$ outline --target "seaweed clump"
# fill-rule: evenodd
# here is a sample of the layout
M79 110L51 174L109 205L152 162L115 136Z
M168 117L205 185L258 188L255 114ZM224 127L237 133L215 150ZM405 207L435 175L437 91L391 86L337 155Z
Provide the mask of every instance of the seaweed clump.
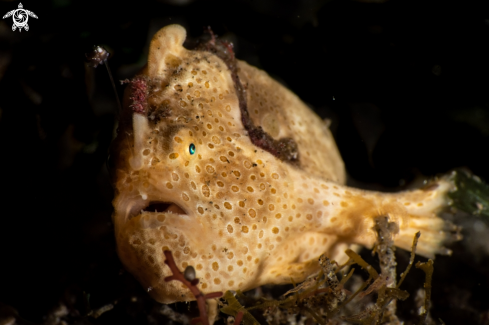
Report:
M406 300L409 296L408 292L400 288L411 268L414 262L415 254L420 232L415 234L413 241L409 263L405 271L401 273L399 281L396 280L396 264L392 235L398 231L395 223L391 223L387 217L380 217L376 219L374 229L377 234L377 241L372 253L377 254L380 262L380 273L353 250L349 249L345 252L350 259L342 266L322 255L318 262L321 267L321 271L282 295L279 299L267 299L262 297L255 299L250 306L245 307L239 302L251 300L240 291L235 292L227 291L224 295L225 302L220 310L224 314L236 317L234 324L239 324L242 320L244 324L260 324L256 318L259 310L270 324L282 324L297 323L297 318L301 324L311 323L326 324L361 324L365 325L380 324L403 324L396 315L396 302ZM429 260L425 263L417 262L416 267L424 271L426 275L424 286L426 292L424 300L424 306L418 320L418 324L428 324L431 320L428 314L429 310L433 269L433 261ZM355 269L353 265L357 265L368 273L368 279L362 283L356 283L357 288L353 293L345 288L345 284L352 279ZM377 299L373 301L373 293L377 294ZM349 273L344 272L350 267ZM343 274L339 280L339 274Z

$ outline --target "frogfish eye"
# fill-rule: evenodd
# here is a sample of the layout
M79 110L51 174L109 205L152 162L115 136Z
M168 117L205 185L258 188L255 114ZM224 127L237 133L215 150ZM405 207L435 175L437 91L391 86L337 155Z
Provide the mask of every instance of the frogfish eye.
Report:
M191 155L195 154L196 148L194 144L192 142L189 146L189 151Z

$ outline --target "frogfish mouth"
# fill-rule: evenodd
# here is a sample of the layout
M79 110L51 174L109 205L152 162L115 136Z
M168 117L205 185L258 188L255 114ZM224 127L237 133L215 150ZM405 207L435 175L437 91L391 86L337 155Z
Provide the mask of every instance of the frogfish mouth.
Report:
M200 281L199 288L203 293L231 290L247 290L261 285L300 282L319 269L318 258L322 253L340 263L346 260L345 250L352 245L372 246L376 239L373 228L375 217L386 216L396 225L395 246L411 249L414 233L421 231L417 252L427 257L450 252L442 244L456 237L454 226L436 214L448 204L447 193L454 186L446 179L440 178L421 189L396 193L382 193L346 187L344 165L328 126L294 94L264 72L235 58L231 44L213 38L191 50L183 47L187 32L180 25L170 25L158 31L151 41L147 66L127 84L118 132L112 147L112 154L115 193L113 217L118 253L127 270L132 273L157 301L164 303L193 300L194 296L177 281L164 282L164 278L171 275L163 252L170 249L180 270L193 266Z

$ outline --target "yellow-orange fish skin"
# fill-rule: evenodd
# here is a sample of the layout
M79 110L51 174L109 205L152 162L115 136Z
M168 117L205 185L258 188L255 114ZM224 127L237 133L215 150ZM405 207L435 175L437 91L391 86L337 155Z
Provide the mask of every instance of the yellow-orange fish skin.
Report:
M231 71L223 60L208 51L190 51L182 46L186 33L182 26L172 25L161 29L152 39L147 66L128 88L118 134L113 146L114 174L116 192L113 217L119 256L126 267L149 291L156 300L165 303L193 300L191 293L177 281L165 282L164 278L172 274L164 262L163 250L171 250L181 271L188 265L194 266L202 292L251 289L262 284L298 282L318 269L317 257L323 253L340 262L345 260L344 250L351 244L372 245L375 239L372 229L374 216L386 215L400 226L395 245L409 249L415 232L422 231L418 252L426 256L443 251L441 245L451 227L435 214L447 204L444 194L451 189L450 183L442 179L428 189L391 194L364 191L344 186L345 178L344 165L327 125L291 92L263 72L240 61L236 61L239 79L246 92L247 110L254 125L259 126L275 140L290 138L298 145L298 164L284 161L254 144L243 124L238 97ZM165 211L148 211L149 203L167 203ZM137 107L144 107L144 113L133 112ZM192 143L195 147L195 154L190 149Z

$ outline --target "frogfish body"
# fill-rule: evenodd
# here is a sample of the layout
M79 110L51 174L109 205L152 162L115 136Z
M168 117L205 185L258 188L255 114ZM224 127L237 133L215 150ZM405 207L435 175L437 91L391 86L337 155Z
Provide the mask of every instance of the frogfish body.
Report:
M375 216L386 216L398 226L395 245L409 250L416 231L422 232L417 252L428 257L449 251L441 246L450 237L453 226L438 217L437 213L448 204L446 196L452 185L442 178L422 189L398 193L378 193L346 187L344 165L328 126L295 95L262 71L236 59L230 45L214 38L191 51L182 47L187 31L179 25L170 25L160 30L152 39L147 66L128 85L118 131L112 150L115 190L113 219L119 256L125 266L157 300L163 303L193 300L194 296L178 281L165 282L164 278L171 275L163 252L170 249L180 270L193 266L200 281L199 288L204 293L239 289L244 291L264 284L299 282L318 270L318 258L322 253L340 263L346 260L344 252L350 245L372 246L376 238L372 229Z

